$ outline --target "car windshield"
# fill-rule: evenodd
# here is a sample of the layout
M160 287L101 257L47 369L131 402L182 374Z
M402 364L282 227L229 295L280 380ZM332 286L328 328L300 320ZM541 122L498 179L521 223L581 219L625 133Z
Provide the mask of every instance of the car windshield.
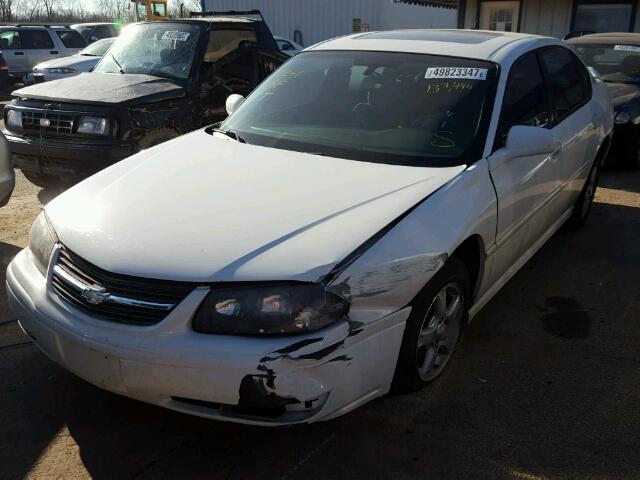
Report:
M640 83L640 45L615 45L579 44L573 46L575 51L588 66L595 70L595 75L607 82L630 83Z
M96 72L108 73L147 74L162 77L178 79L185 79L189 77L201 29L197 25L186 23L155 22L151 23L133 24L123 29L121 34L110 49L108 54L104 56L96 68Z
M296 56L264 81L230 118L220 127L232 131L249 143L276 148L372 162L425 166L444 166L461 164L476 160L483 143L482 128L491 109L489 101L497 73L496 64L475 60L442 56L388 52L327 51L304 53Z
M108 38L106 39L98 40L81 51L79 55L90 56L103 56L116 39L117 38Z

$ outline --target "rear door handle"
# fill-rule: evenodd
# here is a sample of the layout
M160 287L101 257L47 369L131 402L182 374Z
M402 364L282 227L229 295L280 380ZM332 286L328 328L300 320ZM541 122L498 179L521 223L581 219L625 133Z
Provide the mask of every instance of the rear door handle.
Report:
M59 52L55 50L50 51L51 54L58 54Z
M24 52L20 52L16 51L18 52L14 52L14 55L24 55Z

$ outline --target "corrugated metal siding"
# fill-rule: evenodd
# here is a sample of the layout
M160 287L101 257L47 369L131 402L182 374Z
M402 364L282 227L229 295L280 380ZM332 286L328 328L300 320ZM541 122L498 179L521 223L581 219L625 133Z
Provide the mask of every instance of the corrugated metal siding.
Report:
M564 37L568 33L572 6L572 0L522 0L521 5L521 11L520 32L549 36L560 38ZM465 28L474 28L476 21L477 0L467 0L467 10L465 18Z
M453 27L455 23L455 11L446 9L398 4L391 5L391 0L217 0L205 0L205 10L245 10L260 9L274 35L294 38L294 30L301 30L305 46L331 38L352 33L352 20L356 18L369 25L370 30L383 30L395 28L422 26L426 28L433 27ZM394 9L391 15L389 11L390 5Z
M522 5L522 11L521 32L561 38L565 36L569 31L569 26L572 4L572 0L523 0Z
M477 27L476 23L476 19L478 6L478 0L467 0L465 19L464 24L464 28L472 29Z

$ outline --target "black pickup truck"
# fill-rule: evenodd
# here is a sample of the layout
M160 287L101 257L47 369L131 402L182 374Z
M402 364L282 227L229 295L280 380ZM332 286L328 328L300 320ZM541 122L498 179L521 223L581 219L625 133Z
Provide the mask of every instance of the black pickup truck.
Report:
M267 25L257 11L216 13L207 17L157 22L142 22L128 26L92 72L66 79L42 83L12 92L15 98L4 110L5 134L13 154L14 164L34 183L41 186L52 186L62 181L72 182L87 176L132 154L190 131L222 120L226 116L225 101L230 94L236 93L245 96L261 81L289 58L280 52Z

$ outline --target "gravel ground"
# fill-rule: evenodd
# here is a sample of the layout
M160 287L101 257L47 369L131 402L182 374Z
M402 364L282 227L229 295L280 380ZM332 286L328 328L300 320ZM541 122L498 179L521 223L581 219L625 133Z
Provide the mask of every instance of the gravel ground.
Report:
M326 423L283 429L266 429L220 423L183 415L131 400L94 388L51 362L23 337L7 308L4 290L0 290L0 437L0 478L235 478L240 479L441 478L640 478L640 351L640 173L605 172L588 225L578 233L558 232L485 308L468 329L445 376L418 394L381 398L340 419ZM10 204L0 210L0 286L3 282L6 264L28 241L28 228L42 206L60 192L39 190L18 173L17 187Z

